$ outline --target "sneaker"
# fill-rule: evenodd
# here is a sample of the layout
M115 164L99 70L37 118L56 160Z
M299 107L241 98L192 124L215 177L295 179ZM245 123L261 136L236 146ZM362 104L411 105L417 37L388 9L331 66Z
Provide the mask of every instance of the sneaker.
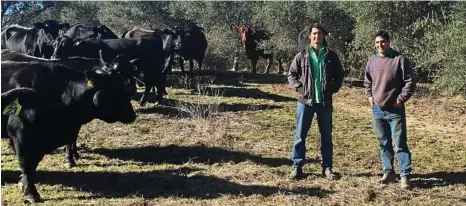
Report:
M336 180L336 175L330 170L332 169L326 169L324 173L324 175L327 179L332 180Z
M384 173L383 177L377 180L378 183L387 184L395 181L395 174L391 173Z
M409 189L410 187L410 181L408 176L402 176L400 180L400 188L403 189Z
M295 180L303 178L303 172L301 167L294 167L292 171L289 176L290 179L295 179Z

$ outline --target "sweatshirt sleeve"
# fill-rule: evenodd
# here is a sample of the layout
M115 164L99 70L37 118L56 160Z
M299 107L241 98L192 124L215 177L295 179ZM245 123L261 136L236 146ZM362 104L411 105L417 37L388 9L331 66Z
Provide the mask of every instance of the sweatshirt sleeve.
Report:
M334 91L332 92L337 93L341 88L343 83L344 77L344 69L340 60L339 56L336 53L335 55L336 65L335 65L336 67L334 71Z
M289 71L287 76L290 86L296 89L297 88L302 86L302 84L299 80L301 75L300 72L300 70L301 66L299 61L301 53L298 53L293 60L290 66Z
M369 61L368 61L366 65L365 71L364 84L365 90L365 94L367 98L372 97L372 78L370 74Z
M407 102L414 92L416 87L416 79L410 62L408 58L404 57L401 60L401 67L402 73L403 87L401 92L397 99L399 101L403 102Z

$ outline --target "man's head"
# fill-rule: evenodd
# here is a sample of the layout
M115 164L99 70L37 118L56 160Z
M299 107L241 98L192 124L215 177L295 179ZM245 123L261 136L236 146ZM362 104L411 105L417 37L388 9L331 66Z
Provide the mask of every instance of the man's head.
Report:
M312 47L318 49L320 44L321 46L322 44L325 46L327 45L325 37L326 34L327 36L327 33L325 29L322 24L318 23L314 23L309 29L309 33L308 37Z
M377 51L381 56L385 56L388 54L390 47L390 41L388 32L387 32L383 30L379 30L374 37L374 44Z

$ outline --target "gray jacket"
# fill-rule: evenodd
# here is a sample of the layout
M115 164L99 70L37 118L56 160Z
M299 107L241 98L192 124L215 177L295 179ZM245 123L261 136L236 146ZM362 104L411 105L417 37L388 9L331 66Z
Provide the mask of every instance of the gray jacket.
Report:
M314 82L312 74L311 64L309 61L309 53L307 47L297 54L291 63L288 75L288 82L301 96L297 99L301 103L311 105L313 104ZM336 53L327 47L325 50L325 54L323 69L322 85L323 95L323 105L332 105L332 95L337 92L338 92L342 85L344 76L344 71L340 59Z

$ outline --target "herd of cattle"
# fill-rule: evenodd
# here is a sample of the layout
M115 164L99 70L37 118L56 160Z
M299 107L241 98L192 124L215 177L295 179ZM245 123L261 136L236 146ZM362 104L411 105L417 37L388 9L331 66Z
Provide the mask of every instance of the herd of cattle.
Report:
M42 200L35 186L35 175L37 166L44 156L65 144L65 165L71 167L76 165L75 158L79 157L76 146L76 142L81 126L96 118L109 123L117 122L130 123L137 118L130 101L136 92L136 82L143 83L145 89L140 100L141 105L145 104L151 91L156 91L157 100L160 101L166 93L165 86L167 76L170 71L177 55L182 71L185 60L189 61L191 75L194 67L193 59L198 62L200 73L207 46L207 41L202 28L192 22L174 29L162 29L148 30L136 27L125 32L118 38L107 26L89 27L78 24L71 27L68 23L61 24L53 20L46 20L29 28L13 24L1 32L2 119L1 126L2 138L7 138L9 144L18 157L21 170L20 184L25 202L38 202ZM256 48L259 41L268 38L267 34L260 30L256 31L248 27L237 27L247 55L254 73L259 55L267 59L266 73L270 67L271 56Z
M76 142L81 126L96 118L109 123L117 122L130 123L136 119L136 114L132 107L130 100L136 91L136 80L144 84L145 90L140 100L140 105L145 104L152 89L156 90L157 100L161 100L166 92L165 87L166 77L177 55L182 68L185 59L189 61L191 74L193 69L193 59L198 61L200 71L207 46L207 42L202 28L193 23L178 27L173 30L168 29L151 31L136 27L126 32L119 38L107 26L89 27L78 24L71 27L67 24L61 24L53 20L46 20L29 28L13 24L1 32L2 123L1 128L2 138L6 138L20 161L22 193L25 202L38 202L42 200L35 186L35 175L37 166L45 155L64 145L66 146L65 165L71 167L76 164L74 158L78 156ZM142 80L137 79L142 76Z

